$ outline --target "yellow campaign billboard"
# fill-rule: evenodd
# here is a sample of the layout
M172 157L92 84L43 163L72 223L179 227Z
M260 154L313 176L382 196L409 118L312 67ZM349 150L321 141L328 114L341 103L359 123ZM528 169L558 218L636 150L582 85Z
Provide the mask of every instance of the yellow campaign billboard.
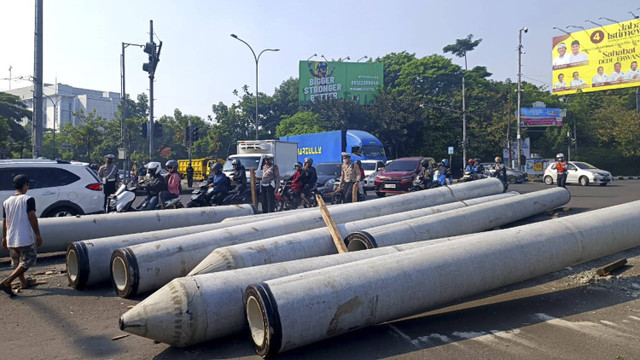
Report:
M553 83L552 90L553 94L560 95L614 89L619 88L640 86L640 71L637 64L640 59L640 19L633 20L576 32L559 36L553 38L552 55Z

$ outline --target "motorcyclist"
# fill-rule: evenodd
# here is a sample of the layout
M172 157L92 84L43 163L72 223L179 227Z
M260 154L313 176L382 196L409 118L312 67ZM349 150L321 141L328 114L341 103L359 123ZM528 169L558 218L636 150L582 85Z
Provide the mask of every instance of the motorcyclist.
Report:
M500 157L495 157L495 162L492 167L494 171L494 176L501 180L503 184L506 184L507 177L506 176L506 168L504 164L502 162L502 158Z
M166 162L165 166L168 172L165 179L167 183L167 187L168 191L164 191L159 194L161 208L164 208L164 204L167 200L178 197L180 195L181 187L181 179L180 175L177 171L178 167L178 162L175 160L170 160Z
M467 162L467 166L465 168L465 179L466 177L465 181L468 181L475 180L476 176L476 175L474 172L474 160L470 158ZM467 177L468 175L468 178L466 178Z
M302 170L302 164L299 162L292 164L295 171L291 178L291 184L288 186L295 195L300 195L302 191L304 182L304 174Z
M472 170L474 174L474 178L476 179L480 179L484 177L484 173L485 171L484 167L481 163L479 158L475 158L474 160L474 164L472 168Z
M303 166L304 176L303 191L301 195L303 200L308 207L310 204L308 199L311 195L311 190L317 186L317 173L316 168L312 166L313 162L313 159L307 156L304 160Z
M449 179L449 184L452 184L452 176L451 171L449 167L449 163L447 159L442 159L438 166L439 177L437 179L440 185L446 185L446 180Z
M559 152L556 156L556 162L551 165L551 168L557 170L557 179L556 179L558 187L566 187L567 171L567 163L564 159L564 154Z
M234 189L232 190L239 193L245 190L247 184L246 169L242 164L239 159L233 159L231 163L234 169L232 176L232 181L231 185Z
M211 169L211 174L207 180L207 186L213 188L213 192L209 201L213 204L220 205L227 194L229 190L229 180L227 176L222 172L223 164L216 162Z
M418 175L420 180L420 185L419 185L422 189L426 189L430 187L432 180L434 170L432 165L429 160L425 158L421 160L421 167L420 171Z
M146 202L147 204L145 210L154 210L158 204L159 200L159 196L160 192L164 191L168 191L167 184L164 178L161 174L161 164L158 162L150 162L146 164L146 175L143 186L145 187L147 196L143 203Z

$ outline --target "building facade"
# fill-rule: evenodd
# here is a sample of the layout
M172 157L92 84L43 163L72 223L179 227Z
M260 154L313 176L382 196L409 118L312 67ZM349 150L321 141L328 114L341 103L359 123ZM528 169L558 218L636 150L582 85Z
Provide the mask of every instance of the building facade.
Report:
M67 123L71 123L75 126L79 124L80 120L75 114L81 113L88 114L95 110L96 115L108 120L114 119L120 99L120 94L115 92L103 91L79 88L59 83L53 84L44 83L43 88L43 100L44 128L58 131L63 124ZM25 103L30 110L33 110L33 87L29 86L5 91L4 92L17 96Z

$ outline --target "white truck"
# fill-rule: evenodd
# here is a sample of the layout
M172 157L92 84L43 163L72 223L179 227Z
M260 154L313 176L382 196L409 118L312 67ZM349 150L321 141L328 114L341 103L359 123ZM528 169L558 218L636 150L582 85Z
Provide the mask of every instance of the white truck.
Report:
M264 155L270 155L274 157L274 163L278 166L281 178L287 178L293 175L294 171L294 164L298 159L298 144L295 142L291 142L276 140L242 140L237 142L237 153L228 157L223 167L223 171L228 177L234 170L231 163L234 159L238 159L246 169L247 173L247 180L250 181L250 168L254 167L257 180L262 177L262 167L264 164Z

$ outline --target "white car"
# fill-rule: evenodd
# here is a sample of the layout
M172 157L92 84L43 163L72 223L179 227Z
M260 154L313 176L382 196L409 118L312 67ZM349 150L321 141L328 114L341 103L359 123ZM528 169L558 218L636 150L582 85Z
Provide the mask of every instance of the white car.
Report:
M610 172L599 169L592 165L585 162L571 161L567 163L567 183L579 184L585 186L594 183L604 186L613 181L613 178ZM555 163L551 163L545 170L543 174L543 180L547 185L551 185L557 180L557 171L550 167Z
M19 174L25 174L30 180L30 186L27 194L34 197L36 204L36 216L41 217L54 217L79 215L103 212L104 196L102 184L97 175L86 163L41 159L13 159L11 160L0 160L0 204L15 192L13 185L13 177Z
M375 188L375 178L378 172L385 167L385 163L380 160L361 160L362 166L365 176L363 180L363 187L365 191L372 190Z

